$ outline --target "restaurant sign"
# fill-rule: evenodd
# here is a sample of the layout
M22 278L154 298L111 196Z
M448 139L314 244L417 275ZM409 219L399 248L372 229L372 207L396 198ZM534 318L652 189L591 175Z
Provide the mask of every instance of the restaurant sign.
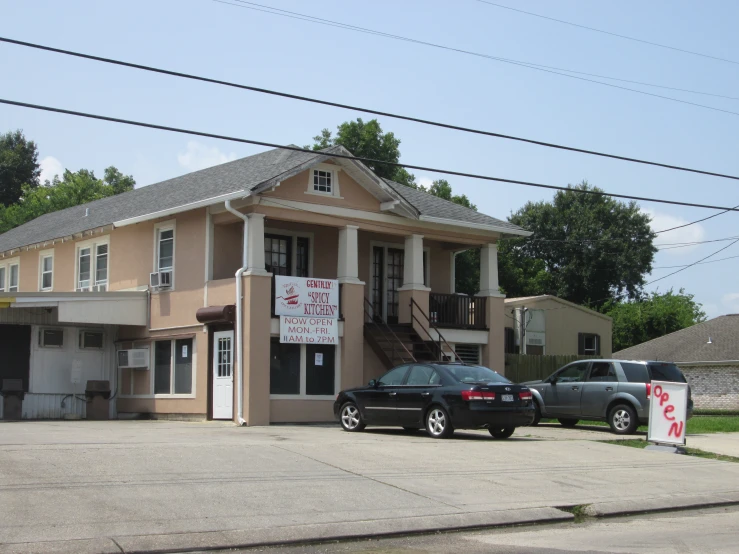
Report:
M302 316L339 319L339 284L337 280L333 280L284 276L276 275L275 280L275 315L284 316Z

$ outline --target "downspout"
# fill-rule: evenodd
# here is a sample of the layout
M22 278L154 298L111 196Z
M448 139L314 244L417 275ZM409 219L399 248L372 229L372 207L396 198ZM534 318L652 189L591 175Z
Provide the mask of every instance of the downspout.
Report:
M243 284L242 275L247 269L247 249L248 227L248 220L247 216L231 207L231 200L225 200L225 206L226 210L244 221L242 261L242 267L237 270L235 274L236 282L236 320L235 324L236 344L236 355L237 365L235 373L237 378L236 380L237 398L237 421L239 425L244 426L246 422L243 417L243 300Z

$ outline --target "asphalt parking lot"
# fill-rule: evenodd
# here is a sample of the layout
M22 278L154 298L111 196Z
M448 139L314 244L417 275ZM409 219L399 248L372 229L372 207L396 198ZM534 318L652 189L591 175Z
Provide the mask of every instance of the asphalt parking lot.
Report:
M434 440L421 432L410 434L395 429L377 429L355 434L345 433L337 426L280 426L239 428L230 424L141 421L87 422L57 421L0 423L0 552L45 552L57 547L82 552L124 551L256 544L330 536L354 537L382 533L540 521L555 521L569 515L556 508L583 504L655 502L695 496L724 499L739 494L739 464L657 453L599 443L614 438L605 428L565 429L553 425L519 429L510 440L493 441L487 432L459 432L450 440Z

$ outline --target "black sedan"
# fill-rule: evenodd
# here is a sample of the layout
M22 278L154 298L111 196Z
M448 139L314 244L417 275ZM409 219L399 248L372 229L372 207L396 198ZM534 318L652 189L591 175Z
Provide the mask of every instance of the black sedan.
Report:
M416 430L424 427L433 438L449 438L455 429L470 429L487 428L494 438L504 439L512 435L516 427L530 425L536 415L531 392L527 387L514 384L493 370L480 366L457 363L413 363L396 367L377 380L371 380L367 386L340 391L334 405L334 414L346 431L355 432L363 430L366 425L400 426L408 430Z

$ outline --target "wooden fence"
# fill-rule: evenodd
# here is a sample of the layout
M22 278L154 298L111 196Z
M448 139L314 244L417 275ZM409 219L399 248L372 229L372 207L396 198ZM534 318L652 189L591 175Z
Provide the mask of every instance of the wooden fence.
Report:
M505 376L512 381L516 383L544 379L553 373L558 369L569 363L574 361L595 358L591 356L565 355L537 355L505 354Z

